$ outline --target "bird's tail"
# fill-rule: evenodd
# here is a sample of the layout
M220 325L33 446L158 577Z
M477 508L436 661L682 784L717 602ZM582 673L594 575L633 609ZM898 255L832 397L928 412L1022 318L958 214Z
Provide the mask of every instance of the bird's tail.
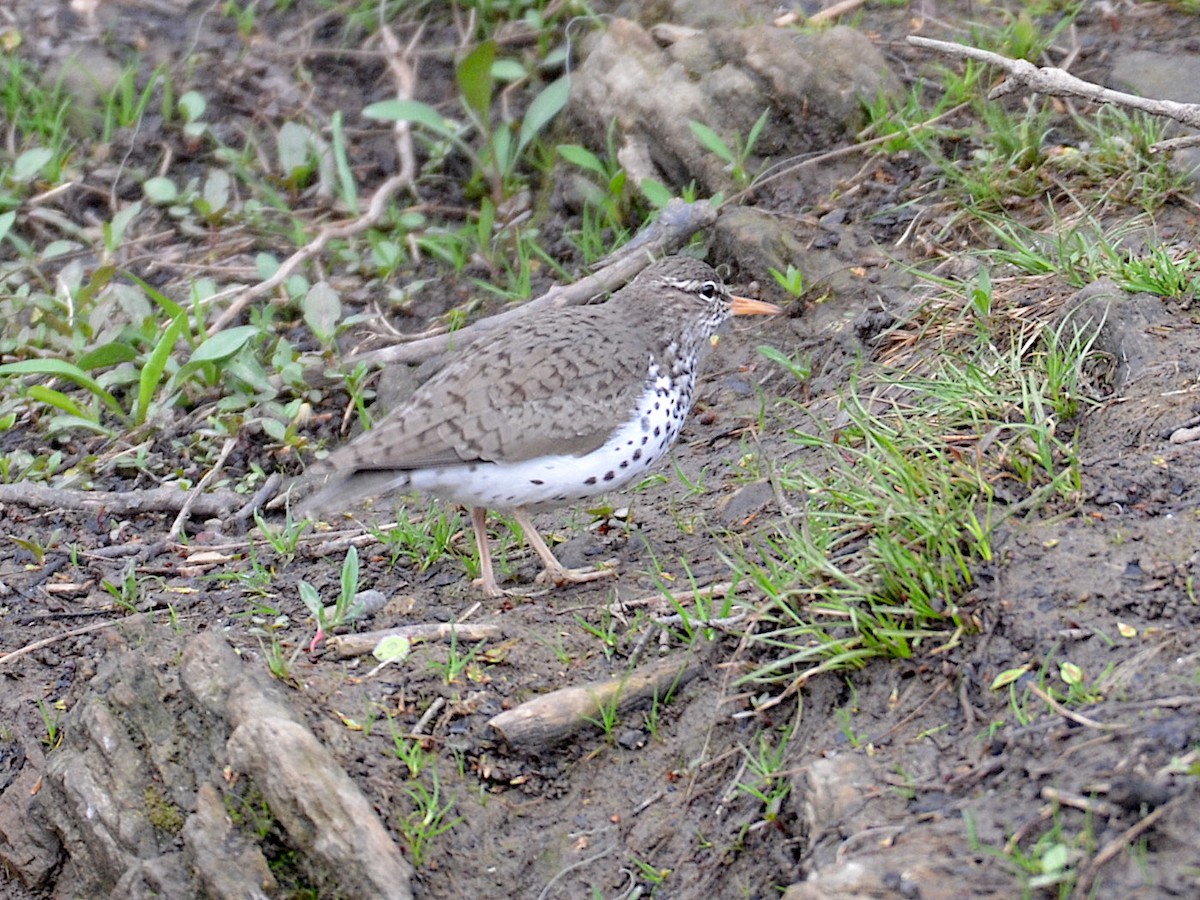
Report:
M354 505L368 497L387 495L407 487L410 480L408 473L392 470L373 470L332 475L326 483L312 496L302 499L294 509L296 518L311 518L316 520Z

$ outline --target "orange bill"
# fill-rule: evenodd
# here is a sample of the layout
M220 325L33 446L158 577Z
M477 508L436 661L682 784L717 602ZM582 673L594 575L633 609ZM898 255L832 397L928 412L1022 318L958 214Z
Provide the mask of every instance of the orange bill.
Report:
M732 300L732 315L771 315L784 312L782 308L772 303L733 295Z

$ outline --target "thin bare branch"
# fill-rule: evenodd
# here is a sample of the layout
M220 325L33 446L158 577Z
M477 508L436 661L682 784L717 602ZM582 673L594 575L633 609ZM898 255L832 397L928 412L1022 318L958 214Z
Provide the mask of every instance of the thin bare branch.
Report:
M1080 79L1059 68L1053 67L1039 67L1025 60L1014 59L992 52L959 44L910 35L907 40L912 45L957 57L973 59L1003 69L1010 77L989 92L989 99L996 99L1024 88L1029 92L1062 97L1081 97L1096 103L1117 105L1172 119L1190 127L1200 129L1200 105L1146 98L1114 90Z

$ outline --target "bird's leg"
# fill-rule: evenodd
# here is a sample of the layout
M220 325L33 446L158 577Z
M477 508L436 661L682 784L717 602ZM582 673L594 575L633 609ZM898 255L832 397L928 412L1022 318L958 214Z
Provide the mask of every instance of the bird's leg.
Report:
M511 513L520 526L528 542L543 562L544 572L538 577L539 582L546 580L557 585L588 582L608 577L615 577L616 571L610 568L570 569L565 567L559 562L534 526L527 512L520 508L514 508Z
M470 512L471 521L479 554L481 576L473 582L481 588L487 596L493 597L503 596L503 592L496 582L493 570L488 537L486 529L486 510L481 507L473 507Z

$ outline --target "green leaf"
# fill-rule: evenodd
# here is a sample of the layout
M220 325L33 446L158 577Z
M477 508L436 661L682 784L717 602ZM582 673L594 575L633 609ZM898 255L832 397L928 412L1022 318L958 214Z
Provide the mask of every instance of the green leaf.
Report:
M494 41L488 40L483 42L464 57L456 69L456 78L464 103L482 121L487 121L494 87L492 67L495 59L496 46Z
M0 365L0 375L44 375L64 378L88 390L121 419L126 419L125 411L112 395L93 378L73 364L58 359L39 359L22 361Z
M518 81L528 76L528 70L519 62L510 59L496 60L492 68L491 73L494 80L509 83Z
M159 305L171 318L176 318L185 313L184 308L159 290L135 275L126 272L126 276L135 282L149 298Z
M47 148L35 147L20 154L14 162L12 168L11 176L15 181L22 182L30 181L37 177L53 158L53 151Z
M319 594L313 586L305 581L300 581L298 587L301 600L323 628L325 617L324 607Z
M606 179L608 174L602 162L594 153L579 145L566 144L557 146L557 153L570 164L595 173Z
M287 435L287 427L284 423L272 418L264 418L259 421L264 432L271 440L282 443Z
M342 317L342 307L338 293L324 280L312 286L305 295L301 304L305 322L321 342L327 344L331 340Z
M455 128L430 105L419 101L394 99L369 105L362 111L365 117L382 121L405 121L421 125L445 137L455 137Z
M133 346L127 343L116 341L95 348L79 358L77 364L79 368L89 372L98 369L106 368L136 359L137 353Z
M280 267L278 259L272 254L265 252L259 252L255 257L255 266L258 276L261 280L265 280L273 276Z
M768 106L763 112L752 127L747 137L746 144L746 150L748 154L755 146L765 125L769 118L770 109Z
M52 434L56 434L65 431L81 429L111 438L117 436L114 430L99 423L92 417L80 417L68 414L53 416L46 424L47 431Z
M733 164L735 160L734 154L717 133L705 124L695 121L690 121L689 126L695 136L703 147L716 155L725 162Z
M403 661L410 654L412 645L410 639L397 635L390 635L382 639L373 650L374 657L381 662Z
M351 544L344 561L341 573L341 590L343 598L353 598L357 592L359 576L359 560L357 548Z
M11 229L16 217L16 210L11 210L0 215L0 241L6 236Z
M145 422L150 405L177 341L187 325L186 316L181 314L173 319L143 365L139 378L139 385L134 418L134 425L140 425Z
M40 385L31 385L27 392L29 397L84 420L95 421L95 416L91 415L77 404L68 396L56 390Z
M344 130L342 110L336 110L331 118L331 134L337 175L342 196L351 215L356 215L358 211L358 199L357 186L348 160L347 149L347 143Z
M232 189L232 178L225 169L215 168L210 170L204 182L202 193L202 198L207 203L206 216L225 210L228 206L231 199Z
M654 179L643 178L639 187L641 192L648 202L657 209L665 208L674 197L673 192L660 182Z
M550 84L532 101L521 124L517 150L518 157L525 148L565 106L569 98L570 85L569 76L563 76Z
M110 250L116 248L124 239L125 233L132 220L142 211L142 203L138 201L118 211L113 217L106 231L106 244Z
M258 334L259 330L256 326L246 325L221 331L201 343L192 354L188 363L202 363L223 361L231 357L241 350L251 338Z
M1083 683L1084 677L1083 670L1076 664L1069 662L1063 662L1060 666L1060 677L1067 685L1078 685Z
M147 199L156 204L168 204L173 203L178 199L179 193L177 187L172 179L162 176L158 176L147 179L142 185L142 190Z
M291 179L309 171L312 145L312 133L309 128L297 122L286 121L279 130L277 140L277 151L281 172L285 179Z
M1031 668L1031 664L1027 663L1017 667L1003 671L996 676L991 685L991 689L995 690L1015 682L1028 672Z
M190 124L196 122L203 116L207 104L205 98L196 91L188 91L179 98L177 106L185 121Z

